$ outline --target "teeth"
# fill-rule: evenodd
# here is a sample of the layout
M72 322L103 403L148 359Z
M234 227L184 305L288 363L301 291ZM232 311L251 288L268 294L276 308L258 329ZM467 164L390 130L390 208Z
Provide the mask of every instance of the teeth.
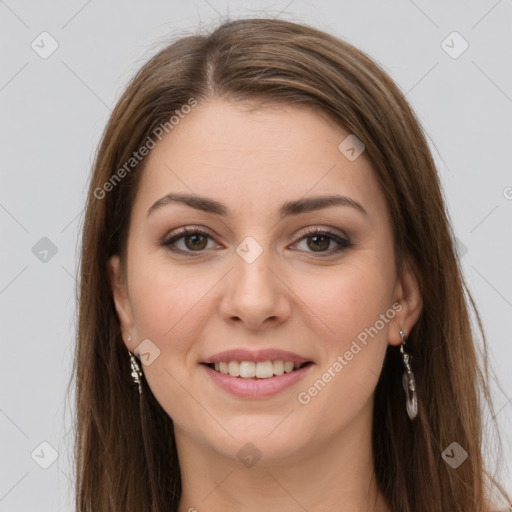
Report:
M282 360L278 360L273 362L273 373L276 375L282 375L284 372L284 363Z
M232 376L239 376L240 374L240 363L236 361L230 361L228 364L228 373Z
M284 361L282 360L270 361L271 360L262 362L242 361L217 362L214 365L215 370L221 373L235 377L248 378L261 378L261 379L273 377L275 375L282 375L285 373L289 373L300 368L301 364L295 364L291 361Z
M272 361L267 361L263 362L259 362L255 364L256 368L255 369L257 378L268 378L273 376L273 365Z
M253 362L243 361L241 362L240 363L240 371L239 376L245 378L252 378L256 376L256 363Z

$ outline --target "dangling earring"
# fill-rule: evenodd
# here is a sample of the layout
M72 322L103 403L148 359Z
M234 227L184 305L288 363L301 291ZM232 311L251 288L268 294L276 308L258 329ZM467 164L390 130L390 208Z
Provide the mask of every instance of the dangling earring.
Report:
M409 418L412 420L416 417L418 409L416 388L414 375L411 368L412 356L406 352L406 342L407 340L404 332L400 329L400 335L402 342L400 349L405 369L402 380L403 387L406 394L406 407Z
M134 383L138 385L139 394L142 394L142 386L141 384L142 372L136 359L128 349L128 353L130 358L131 375ZM126 342L130 342L131 338L130 336Z

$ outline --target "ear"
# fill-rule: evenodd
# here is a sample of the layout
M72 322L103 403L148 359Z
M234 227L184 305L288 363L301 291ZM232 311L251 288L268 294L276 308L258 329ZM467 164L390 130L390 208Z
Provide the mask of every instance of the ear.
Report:
M135 334L133 317L130 300L129 299L127 285L124 278L122 270L119 256L115 255L108 260L108 269L110 284L123 338L125 345L129 348L127 341L130 337L134 338Z
M402 307L391 321L388 333L389 345L399 346L402 342L399 332L401 330L408 336L419 317L421 313L423 305L423 300L420 291L416 271L412 264L407 259L404 263L402 272L395 285L393 305L398 302Z

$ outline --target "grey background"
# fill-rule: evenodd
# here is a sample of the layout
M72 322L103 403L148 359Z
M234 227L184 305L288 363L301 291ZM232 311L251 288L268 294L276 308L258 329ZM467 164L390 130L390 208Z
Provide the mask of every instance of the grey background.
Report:
M1 178L0 199L1 253L0 276L0 322L3 359L0 374L0 511L73 511L71 453L72 443L72 405L66 395L72 359L75 312L74 294L78 239L89 172L99 138L113 106L133 73L170 36L217 22L221 16L273 16L308 23L339 36L367 52L386 69L406 95L429 136L463 259L463 270L482 315L501 391L494 385L497 416L505 445L503 483L512 491L511 461L512 375L512 274L509 267L512 260L512 174L510 169L512 132L512 41L510 34L512 7L511 0L457 1L452 2L399 0L387 2L329 1L246 1L208 0L151 2L82 0L44 2L0 0L0 102ZM455 30L469 43L469 48L455 60L440 45ZM31 43L50 48L50 40L37 37L45 30L58 42L58 49L45 60L31 48ZM46 470L39 465L51 463L51 448L41 443L48 442L59 456ZM451 38L452 53L463 47Z

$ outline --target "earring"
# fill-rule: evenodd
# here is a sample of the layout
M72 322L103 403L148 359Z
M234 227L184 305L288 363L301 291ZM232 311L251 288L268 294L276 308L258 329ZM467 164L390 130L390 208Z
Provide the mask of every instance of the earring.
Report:
M142 394L142 386L141 384L142 372L136 359L130 351L128 349L128 353L130 357L131 374L134 384L135 382L138 386L139 394Z
M400 349L405 369L402 380L403 387L406 394L406 407L409 418L412 420L416 417L418 409L416 388L414 375L411 368L412 356L406 352L406 342L407 340L404 332L400 329L400 335L402 342Z

